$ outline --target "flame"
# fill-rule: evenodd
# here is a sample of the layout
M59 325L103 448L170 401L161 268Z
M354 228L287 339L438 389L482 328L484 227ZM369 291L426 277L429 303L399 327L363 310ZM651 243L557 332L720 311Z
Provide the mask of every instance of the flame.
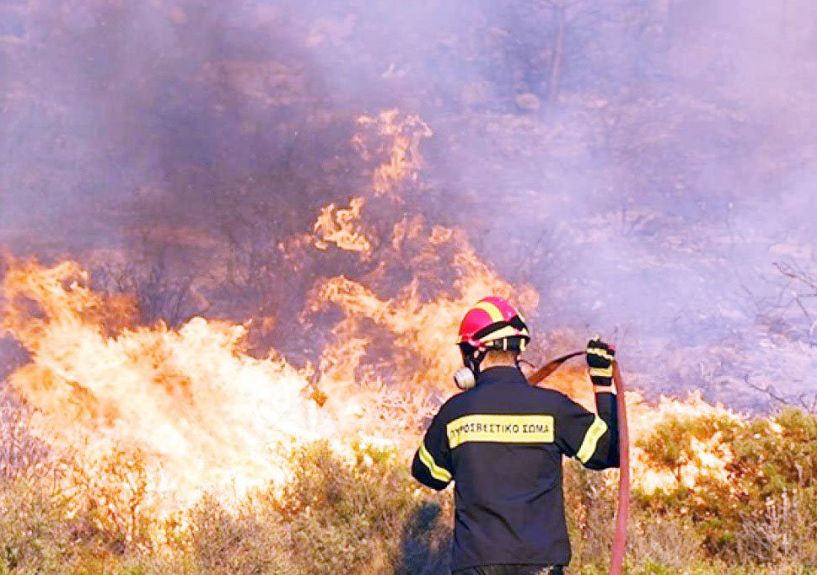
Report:
M633 477L636 484L644 493L651 493L659 489L670 489L681 486L693 489L699 481L705 478L726 483L729 477L728 466L733 459L733 454L730 446L719 431L703 438L691 437L691 450L694 454L693 459L682 463L678 469L678 476L665 469L660 469L651 463L639 441L649 437L657 425L674 420L683 423L709 418L727 421L735 425L744 425L744 418L719 404L713 405L704 400L698 390L683 399L660 396L657 405L647 403L639 393L627 393L627 404L631 422Z
M334 327L336 338L321 356L319 384L331 397L324 410L311 400L310 367L298 371L277 354L255 359L244 351L245 326L195 317L175 331L162 323L149 327L133 325L133 300L99 294L90 289L88 274L75 262L63 262L49 268L32 263L12 263L3 281L3 329L19 341L30 354L30 362L14 371L8 381L35 411L28 424L31 432L58 452L81 449L83 473L65 476L66 488L89 489L103 493L105 506L142 489L158 517L193 504L208 490L227 500L238 498L253 487L287 481L292 449L304 442L325 437L343 454L343 439L365 439L402 446L415 443L415 434L405 434L406 422L421 423L453 389L447 380L459 363L451 341L463 309L487 291L517 296L534 308L537 295L531 288L516 289L502 280L465 245L459 232L435 227L428 237L431 252L456 243L453 290L425 300L417 278L388 298L360 283L341 276L326 280L315 292L310 314L332 304L340 307L345 317ZM628 393L634 484L646 492L683 485L691 488L703 478L727 482L731 450L719 434L691 439L695 458L680 465L678 475L654 465L639 445L661 422L708 417L724 418L741 426L741 417L694 394L683 400L661 397L656 407L636 393ZM592 392L583 369L568 367L547 381L587 405L592 404ZM368 324L390 333L392 360L369 364L365 361L378 342L364 330ZM403 385L387 385L383 374L393 372ZM118 454L123 454L113 472L111 460ZM415 257L423 260L431 256L422 250Z
M383 393L387 383L399 382L401 389L423 390L420 395L449 389L450 375L461 361L454 345L454 338L463 310L487 294L494 293L508 297L529 309L535 308L539 296L531 287L515 288L501 278L479 258L462 231L442 226L429 226L421 215L406 216L392 225L391 243L376 237L372 228L363 233L362 210L368 199L375 201L378 197L399 202L409 185L416 184L422 165L420 143L433 133L417 115L405 115L393 108L374 116L363 116L358 119L361 130L352 140L364 160L381 158L381 162L373 171L369 196L354 198L347 210L338 210L334 203L324 207L315 225L315 246L325 250L330 242L342 249L360 252L367 260L375 243L379 246L378 268L360 280L341 275L320 281L313 292L302 319L308 324L311 317L334 305L343 310L344 318L332 328L332 340L324 351L319 366L319 387L333 397L336 389L352 379L366 389ZM401 287L383 278L408 277ZM377 285L394 294L388 297L379 295ZM375 397L370 397L368 405L380 405ZM443 281L442 269L450 272Z
M722 433L717 432L708 437L690 437L691 450L694 454L693 458L680 464L676 473L656 465L645 451L641 443L651 437L658 425L672 421L690 423L696 420L715 419L727 421L735 425L744 425L744 418L721 405L712 405L704 400L699 391L692 392L684 399L660 396L657 402L647 401L639 391L628 391L625 396L629 423L632 476L633 485L645 493L650 494L660 489L669 490L682 486L692 489L702 479L728 482L728 467L733 458L732 452ZM595 410L592 387L589 383L586 369L573 365L563 367L541 384L566 394L589 410Z
M32 432L60 451L82 444L90 460L102 460L116 449L138 453L148 462L149 483L165 493L158 494L179 505L190 505L206 490L240 494L254 486L286 479L286 452L299 442L322 437L333 437L340 431L337 422L306 397L306 374L295 369L279 356L257 359L246 354L242 346L247 330L241 325L195 317L176 331L160 323L154 327L112 326L108 318L120 318L123 302L95 294L87 285L87 275L75 262L64 262L48 269L32 263L12 265L2 283L5 300L3 327L29 351L31 362L11 374L10 383L37 412L31 422Z
M337 441L380 436L396 445L413 441L406 428L416 429L444 396L454 390L448 382L459 361L452 341L463 310L488 292L512 296L534 308L537 296L531 288L515 289L478 258L462 232L438 226L429 228L419 219L396 224L394 241L415 276L392 297L384 297L363 283L340 276L325 280L315 291L310 313L337 304L345 316L332 330L335 338L320 355L318 388L330 398L322 410L316 401L312 367L296 369L274 350L265 358L252 357L245 349L246 326L230 322L194 317L176 330L165 325L139 326L133 298L100 294L91 289L89 274L76 262L66 261L47 268L32 262L11 264L3 280L2 327L29 352L30 361L10 375L10 384L35 411L30 423L32 433L61 454L81 446L83 473L65 480L96 490L115 483L127 492L134 491L134 480L106 472L116 454L145 464L143 483L159 515L192 505L207 491L233 500L256 486L287 481L289 454L300 443L321 438ZM425 280L446 264L454 275L449 289L429 296ZM367 321L390 335L383 343L365 330ZM380 267L367 279L376 283L384 268ZM379 344L380 360L372 362L370 356Z
M432 135L431 129L416 115L402 115L396 108L381 112L377 117L365 116L358 117L358 123L363 129L353 137L352 142L364 160L371 160L380 156L383 161L373 170L371 188L366 194L375 197L386 197L393 201L402 201L401 194L406 184L417 183L422 165L420 146L422 140ZM366 231L362 223L362 211L367 201L366 195L352 198L348 208L339 208L334 202L323 207L313 227L313 245L325 251L331 244L344 251L359 252L364 260L370 258L374 240Z
M376 386L382 384L379 374L384 368L409 389L450 389L450 375L460 366L461 360L454 344L458 326L464 310L490 292L515 300L525 309L535 309L539 295L530 287L516 287L503 280L477 256L462 232L440 226L431 227L430 233L420 235L419 230L424 229L421 221L397 224L393 244L404 257L409 250L406 239L423 237L422 246L405 264L415 272L415 276L392 297L384 298L362 283L343 276L333 277L321 283L310 300L309 313L316 313L334 303L344 312L344 319L335 326L333 333L335 339L330 356L332 361L322 366L321 386L332 386L338 369L347 376L357 372L367 352L379 343L376 338L386 339L395 347L392 357L380 359L381 370L361 375L360 379ZM423 297L424 288L430 281L425 274L439 274L442 267L450 269L452 273L449 289L431 298ZM372 337L373 327L380 329L377 337Z
M351 199L349 208L343 209L337 208L335 204L331 203L323 208L314 226L315 240L314 244L318 249L325 250L333 243L342 250L360 252L365 259L371 255L372 244L364 232L360 223L361 211L365 203L365 198L361 197Z
M463 309L489 292L512 296L533 309L537 295L530 287L516 290L479 259L462 231L429 225L419 216L405 217L393 225L391 242L382 242L364 222L363 206L379 197L394 202L417 179L422 162L419 145L432 132L419 117L390 110L373 117L361 117L354 144L366 160L383 160L373 171L371 189L351 200L348 209L331 203L322 210L310 234L299 234L279 245L298 273L299 253L312 248L327 250L330 244L371 258L373 246L383 245L381 259L370 274L355 280L340 276L318 282L304 318L336 305L345 315L332 330L333 338L321 352L317 375L310 364L298 370L273 349L266 358L252 357L245 349L246 325L195 317L174 330L162 322L152 326L138 325L135 301L132 297L104 295L91 290L89 274L77 263L69 261L46 267L33 263L12 262L4 278L2 327L29 352L30 360L8 378L16 392L33 408L31 431L59 454L81 447L82 471L73 481L97 491L106 482L133 492L135 481L107 472L112 456L144 463L144 483L158 508L168 511L192 505L206 490L232 499L259 485L287 481L289 452L301 442L328 437L340 449L338 438L357 440L379 434L388 442L412 441L403 430L417 427L438 402L440 390L453 391L447 382L458 361L453 339ZM385 277L395 271L409 279L401 288ZM443 280L440 269L451 270L451 277ZM391 297L381 295L384 285L390 286ZM381 334L366 330L373 325Z
M399 190L402 182L416 182L423 164L420 145L423 140L433 135L431 128L417 115L402 115L398 109L390 109L373 116L362 115L357 122L364 130L354 136L353 142L365 160L384 156L385 160L373 171L372 184L375 196L388 196L399 200Z

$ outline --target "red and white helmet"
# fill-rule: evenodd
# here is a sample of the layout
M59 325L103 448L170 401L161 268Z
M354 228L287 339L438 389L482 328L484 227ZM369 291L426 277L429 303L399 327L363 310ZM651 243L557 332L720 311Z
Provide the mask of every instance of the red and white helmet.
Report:
M521 314L505 299L495 296L489 296L476 303L465 315L460 326L458 344L464 344L476 348L487 348L523 351L530 340L530 332Z

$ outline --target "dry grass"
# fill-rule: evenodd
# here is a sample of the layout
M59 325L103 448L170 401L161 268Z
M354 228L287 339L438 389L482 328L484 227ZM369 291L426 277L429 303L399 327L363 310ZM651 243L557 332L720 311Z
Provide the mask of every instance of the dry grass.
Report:
M438 495L419 488L408 475L406 454L360 445L353 448L354 461L339 457L323 442L312 445L298 453L295 478L282 492L271 490L256 491L232 509L214 496L204 497L194 509L160 522L144 504L145 487L138 456L112 452L104 472L117 477L121 488L114 492L92 476L84 475L75 455L57 459L25 431L25 410L7 398L3 404L0 500L0 573L153 574L267 574L272 575L357 574L446 575L452 513L450 493ZM627 572L632 575L755 575L804 575L817 572L817 498L813 481L817 474L817 426L813 417L789 411L777 418L782 430L775 438L756 434L758 422L731 437L738 457L731 469L734 490L708 484L693 492L681 489L649 495L635 493ZM572 463L566 467L566 492L574 550L572 574L605 574L616 492L600 473L587 472ZM83 488L67 493L58 487L68 474ZM655 465L673 465L656 443ZM759 468L766 480L758 481Z

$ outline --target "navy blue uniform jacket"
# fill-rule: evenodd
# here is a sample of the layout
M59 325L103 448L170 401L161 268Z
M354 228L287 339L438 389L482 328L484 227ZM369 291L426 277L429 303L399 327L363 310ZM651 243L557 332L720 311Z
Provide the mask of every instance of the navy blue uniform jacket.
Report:
M570 548L565 520L562 480L562 456L575 457L588 468L601 469L618 466L617 403L609 388L596 388L597 416L557 391L531 386L517 367L491 367L480 374L475 388L455 395L442 406L430 425L412 463L412 474L420 482L437 490L443 489L453 480L455 484L455 520L451 570L488 565L518 564L548 566L569 564Z

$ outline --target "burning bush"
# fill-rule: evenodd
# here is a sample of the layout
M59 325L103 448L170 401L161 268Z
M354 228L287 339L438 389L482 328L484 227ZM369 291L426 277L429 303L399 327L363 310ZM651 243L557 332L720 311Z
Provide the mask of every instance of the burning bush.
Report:
M0 539L3 543L0 556L0 573L73 572L207 573L305 575L320 573L417 573L430 564L446 565L451 507L447 497L423 494L409 477L404 455L393 449L357 444L340 454L323 441L303 447L293 457L294 476L284 488L274 484L253 491L228 507L221 496L205 495L194 507L166 518L139 512L144 493L132 492L124 483L120 492L90 484L76 493L65 493L51 475L62 472L60 465L41 466L35 481L21 477L4 483L0 492ZM133 472L132 467L107 473L125 478Z

